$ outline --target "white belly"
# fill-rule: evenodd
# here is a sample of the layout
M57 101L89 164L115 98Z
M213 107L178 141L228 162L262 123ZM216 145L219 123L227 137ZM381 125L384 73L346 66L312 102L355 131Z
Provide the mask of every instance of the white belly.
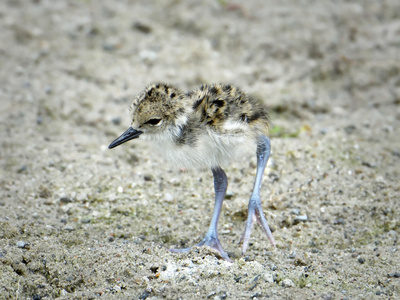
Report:
M233 161L240 159L247 154L256 152L256 141L254 137L242 135L231 135L227 134L219 135L209 131L197 137L196 142L192 145L177 145L170 140L158 140L156 143L158 148L167 161L180 168L191 169L207 169L219 166L225 167Z

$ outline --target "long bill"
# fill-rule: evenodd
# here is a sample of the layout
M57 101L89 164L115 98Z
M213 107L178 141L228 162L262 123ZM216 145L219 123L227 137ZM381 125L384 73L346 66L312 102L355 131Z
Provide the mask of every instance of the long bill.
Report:
M144 132L136 130L131 127L129 127L125 132L111 143L108 147L110 149L111 149L119 145L128 141L140 137L138 136Z

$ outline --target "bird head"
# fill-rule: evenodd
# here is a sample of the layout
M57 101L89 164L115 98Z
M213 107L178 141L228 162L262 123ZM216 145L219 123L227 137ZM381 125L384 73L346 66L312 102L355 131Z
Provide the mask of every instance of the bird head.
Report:
M132 120L131 125L124 133L109 145L110 149L128 141L142 136L147 139L159 140L164 139L173 138L174 135L178 135L182 126L187 122L188 115L190 107L185 103L187 100L184 93L172 85L157 83L150 85L134 99L130 107L130 111Z

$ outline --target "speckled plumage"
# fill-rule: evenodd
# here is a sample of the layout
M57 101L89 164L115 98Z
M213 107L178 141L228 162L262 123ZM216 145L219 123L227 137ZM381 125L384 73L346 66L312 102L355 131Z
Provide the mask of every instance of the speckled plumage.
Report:
M163 84L151 84L133 101L131 106L132 122L131 127L144 132L143 138L155 141L168 161L180 167L188 169L203 169L218 166L227 166L230 162L256 150L258 136L268 134L268 116L266 111L239 89L229 85L214 84L210 85L203 85L186 94L171 85ZM148 123L149 120L158 120L162 120L158 126Z
M113 148L132 139L140 137L154 142L166 159L174 165L188 169L200 169L209 168L213 171L215 194L215 206L211 223L205 238L197 246L206 245L216 249L224 259L231 261L218 240L217 227L219 217L228 182L227 177L221 166L226 166L233 160L242 160L247 153L257 153L257 172L253 190L249 203L248 214L245 230L242 237L242 253L246 252L254 220L258 221L274 246L274 240L262 210L259 192L264 170L270 154L270 143L268 136L269 119L266 109L260 106L239 89L233 86L220 84L203 85L187 93L169 84L157 83L148 86L134 99L130 108L132 120L131 125L120 137L110 144L109 148ZM191 248L169 250L175 252L185 252Z

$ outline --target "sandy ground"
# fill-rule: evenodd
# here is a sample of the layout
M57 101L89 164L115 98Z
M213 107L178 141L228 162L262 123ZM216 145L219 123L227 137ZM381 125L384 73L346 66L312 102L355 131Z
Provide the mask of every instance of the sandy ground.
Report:
M400 4L399 0L377 1L247 1L241 5L228 1L99 1L3 0L0 5L0 276L0 299L113 299L205 298L212 299L400 299L399 219L400 169ZM153 81L167 81L187 90L204 82L228 82L237 85L268 106L274 123L271 131L273 152L262 187L263 206L277 243L273 249L257 225L253 233L248 252L242 257L239 244L255 172L255 155L234 163L227 171L230 183L219 226L222 243L235 263L220 261L208 248L195 248L188 254L167 253L167 248L190 246L200 241L207 229L213 209L213 188L211 172L184 172L169 165L144 141L136 140L110 151L106 146L130 125L128 107L133 96Z

